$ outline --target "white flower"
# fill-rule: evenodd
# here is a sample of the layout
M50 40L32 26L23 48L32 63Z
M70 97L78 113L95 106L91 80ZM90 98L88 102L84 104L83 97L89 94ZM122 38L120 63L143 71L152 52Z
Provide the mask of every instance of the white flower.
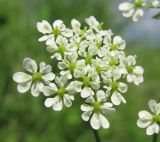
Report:
M38 69L37 65L35 61L35 60L29 58L25 58L23 61L23 66L26 71L28 71L28 73L20 72L15 73L13 76L13 80L18 83L17 89L20 93L24 93L28 91L30 88L31 86L31 94L34 96L38 96L41 91L42 93L42 90L44 86L45 83L46 85L50 83L50 81L54 80L55 76L54 73L50 72L52 71L52 67L50 65L46 65L46 63L45 62L41 62L39 66L39 72Z
M73 29L74 32L80 34L81 28L80 30L81 24L78 20L74 19L71 20L71 25Z
M132 55L128 56L124 61L123 59L122 63L123 61L122 66L126 66L123 68L124 75L125 73L127 76L127 81L130 82L134 82L135 85L138 85L144 81L143 77L144 69L140 66L135 66L136 62L136 56L130 56Z
M63 107L63 103L66 107L70 107L72 106L72 102L74 99L74 97L69 90L68 88L67 90L66 82L67 84L68 80L65 76L60 76L62 77L56 77L55 79L55 83L57 84L52 83L48 84L50 85L48 86L43 87L43 91L44 95L48 97L45 101L45 106L48 107L54 107L52 108L56 111L61 111ZM52 95L56 95L54 97L50 97Z
M91 28L95 30L100 30L98 29L100 24L96 19L94 16L90 16L90 17L85 19L86 22L90 27Z
M104 86L111 95L111 100L114 105L119 105L122 103L120 102L125 103L126 103L126 101L124 97L123 98L122 93L126 93L128 89L128 88L127 84L126 84L122 82L118 81L120 79L121 75L118 71L117 72L113 72L112 75L112 79L110 79L106 81L105 82L106 86Z
M53 41L52 45L47 46L47 51L53 54L51 57L52 59L55 58L58 60L62 60L67 52L69 52L69 45L68 41L65 37L61 36L58 36L56 40L57 41Z
M46 35L44 35L40 38L39 39L40 42L45 41L46 41L46 45L52 45L55 39L56 38L60 35L64 36L65 37L72 37L73 33L70 29L66 28L66 27L63 22L62 20L55 20L55 22L53 24L53 29L52 27L46 20L42 20L42 22L37 22L37 27L38 31Z
M160 6L160 1L158 0L152 0L152 4L155 8L156 7Z
M81 107L82 112L83 110L82 119L85 121L89 121L90 118L90 123L92 128L97 130L98 129L101 127L105 128L109 128L110 125L108 120L107 119L104 115L109 114L114 111L115 111L115 109L111 107L113 106L112 103L107 102L106 99L107 101L107 96L108 96L104 91L100 90L99 89L96 93L96 101L93 96L88 97L85 101L87 104L82 104Z
M149 135L158 134L160 131L160 124L159 126L160 120L160 103L158 103L154 100L150 100L148 103L148 105L152 113L152 114L145 110L140 111L138 114L139 118L137 122L138 127L143 128L147 128L146 130L146 134Z
M132 17L132 19L134 22L138 21L139 17L143 16L144 12L142 8L145 3L141 0L134 0L134 3L128 2L121 3L119 6L119 10L123 12L124 13L122 13L124 17Z
M81 80L76 82L79 84L81 84L82 88L80 94L82 98L86 98L90 96L94 95L93 89L94 90L98 90L100 87L100 79L98 74L97 73L93 73L91 68L92 67L88 66L86 67L81 70L82 72L79 77L79 80Z

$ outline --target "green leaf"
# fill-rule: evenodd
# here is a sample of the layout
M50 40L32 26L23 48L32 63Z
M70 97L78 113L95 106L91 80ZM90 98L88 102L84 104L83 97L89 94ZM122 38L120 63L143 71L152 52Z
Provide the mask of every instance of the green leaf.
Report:
M160 12L154 16L152 17L155 19L160 20Z

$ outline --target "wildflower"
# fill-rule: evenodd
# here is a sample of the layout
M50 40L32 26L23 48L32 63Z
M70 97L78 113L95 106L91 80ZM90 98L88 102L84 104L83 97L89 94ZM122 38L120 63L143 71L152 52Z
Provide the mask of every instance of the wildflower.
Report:
M89 121L90 118L90 123L92 128L94 129L98 129L102 126L104 128L109 128L110 125L108 120L107 119L104 115L108 114L116 110L111 106L113 106L112 103L107 102L107 96L108 96L104 91L100 90L99 89L96 93L96 101L93 96L88 97L85 101L86 103L87 104L82 104L81 107L82 112L83 110L82 119L85 121Z
M66 107L70 107L72 106L72 102L74 99L74 97L69 90L66 85L67 85L68 80L65 76L55 77L55 83L57 84L52 83L48 84L50 85L48 86L43 87L43 92L45 96L50 97L45 100L45 106L48 107L54 107L52 108L56 111L61 111L63 106L63 102ZM52 97L50 96L54 95L56 96Z
M73 33L72 32L70 29L66 28L66 27L63 22L62 20L55 20L55 22L53 24L53 29L52 26L45 20L41 21L43 22L37 22L37 27L38 31L42 33L43 34L45 34L40 38L39 39L40 42L45 41L46 41L46 45L52 45L52 44L59 35L61 35L65 37L71 37Z
M149 112L145 110L140 111L138 114L139 118L137 122L138 127L143 128L147 128L146 130L146 134L149 135L158 134L160 131L160 124L159 126L160 120L160 103L158 103L154 100L150 100L148 103L148 105L152 113Z
M20 93L24 93L28 91L31 87L31 94L34 96L38 96L41 91L42 93L42 91L44 84L48 85L50 82L50 81L54 80L55 76L54 73L50 72L52 71L52 67L50 65L46 65L46 63L45 62L41 62L39 66L39 72L38 69L37 65L35 61L35 60L29 58L25 58L23 61L23 66L27 73L22 72L18 72L13 75L13 80L18 83L17 89Z
M142 9L144 4L146 4L141 0L135 0L132 2L125 2L120 4L119 6L119 10L123 12L124 13L122 13L124 17L132 17L132 19L134 22L138 21L139 17L142 17L144 13L143 9Z

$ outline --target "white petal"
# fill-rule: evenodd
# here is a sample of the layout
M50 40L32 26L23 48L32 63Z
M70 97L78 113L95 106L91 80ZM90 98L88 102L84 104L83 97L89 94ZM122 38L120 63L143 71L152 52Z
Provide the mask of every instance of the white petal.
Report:
M159 133L160 129L159 125L156 123L152 124L152 125L148 127L146 131L147 135L152 135L156 133L157 135Z
M93 109L94 108L90 105L86 104L82 104L81 106L81 110L84 111L92 111Z
M101 114L99 114L99 119L102 127L106 129L109 128L110 125L108 120Z
M41 21L43 22L37 22L37 27L38 31L44 34L49 33L53 32L52 31L52 28L50 24L45 20Z
M103 113L104 114L110 114L114 112L115 110L116 109L111 107L113 107L113 104L111 103L105 102L107 103L103 103L101 106L101 110Z
M149 126L152 122L153 121L149 121L138 119L137 122L137 126L141 128L145 128Z
M23 65L24 69L32 73L36 73L37 71L37 65L35 61L36 60L33 60L29 58L25 58L23 61Z
M17 88L18 92L23 93L27 92L30 88L32 81L27 81L29 82L22 83L17 86Z
M48 35L44 35L37 40L40 42L46 41L49 37Z
M125 83L119 82L119 85L118 90L122 93L126 93L128 89L128 87Z
M42 79L45 81L51 81L55 79L55 74L51 72L49 73L48 73L42 76Z
M114 105L120 105L122 103L120 102L126 103L126 102L123 96L118 92L114 91L111 97L111 100Z
M81 116L84 121L88 121L89 120L92 113L92 111L86 111L88 112L83 112Z
M148 112L144 110L143 110L139 112L138 115L141 120L152 120L152 115Z
M101 126L98 114L96 113L94 113L90 120L91 127L94 129L98 130L100 127Z
M96 94L97 100L98 102L102 102L106 101L107 97L104 91L102 90L98 90Z
M62 55L59 53L55 53L55 54L51 56L51 60L52 59L56 58L58 61L62 60Z
M72 37L73 36L73 32L69 29L66 29L63 33L62 31L62 35L66 37Z
M135 68L133 70L134 74L141 75L144 73L144 69L140 66L135 66Z
M123 50L125 48L125 44L126 45L124 40L119 36L115 36L113 39L113 44L117 45L119 47L117 48Z
M90 16L90 17L85 19L86 22L90 27L96 29L94 28L98 28L96 27L100 24L99 23L94 16Z
M27 74L23 72L18 72L13 75L13 80L18 83L24 83L30 80L32 80L32 76Z
M74 100L74 96L68 94L64 94L63 101L64 101L64 105L67 107L71 107L72 105L72 101Z
M71 20L71 25L74 31L78 32L80 30L81 24L78 20L74 19Z
M119 10L123 11L127 11L133 8L134 6L134 4L127 2L123 2L125 3L121 3L119 6Z
M49 96L54 94L57 93L58 90L55 84L53 83L51 83L50 86L47 86L43 87L43 93L45 96Z
M46 63L45 62L41 62L39 66L40 66L40 71L42 74L46 74L51 72L52 70L52 69L51 65L46 65Z
M58 75L55 79L55 83L56 82L58 86L62 87L66 84L68 80L66 76L62 76L58 77Z
M56 111L61 111L63 106L61 98L58 96L56 96L55 99L53 106L53 109Z
M78 81L72 81L67 87L66 89L69 91L72 91L81 92L81 90L82 82Z
M134 11L136 10L132 9L128 11L125 11L121 14L125 17L131 17L134 13Z
M31 94L36 97L40 95L38 94L43 90L41 90L43 85L44 84L40 82L37 82L33 83L33 84L31 88Z
M130 82L128 83L133 82L133 78L131 74L128 74L127 77L127 82Z
M91 103L89 104L95 103L95 100L93 96L89 96L85 101L87 103Z
M133 19L134 22L137 22L140 16L143 16L144 12L142 9L137 9L134 14L132 19Z
M150 100L148 103L148 105L151 111L155 114L156 114L156 110L157 102L154 100Z
M82 98L86 98L90 96L94 95L94 93L90 87L87 87L83 88L81 92L81 96Z
M138 85L144 81L143 76L140 75L140 76L133 75L132 77L133 77L134 84L137 85Z
M59 20L55 20L53 24L54 29L55 28L57 28L61 31L64 31L66 27L65 26L63 22L64 21L57 19Z
M55 99L56 98L48 98L44 101L46 102L44 103L46 107L50 107L53 106Z

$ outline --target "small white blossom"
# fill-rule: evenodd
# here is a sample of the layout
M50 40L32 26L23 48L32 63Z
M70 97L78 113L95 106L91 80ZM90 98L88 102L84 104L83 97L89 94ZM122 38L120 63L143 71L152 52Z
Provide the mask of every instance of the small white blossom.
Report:
M146 130L146 134L149 135L158 134L160 131L160 124L159 126L160 120L160 103L158 103L154 100L150 100L148 103L148 105L152 113L149 112L145 110L140 111L138 114L139 118L137 122L138 127L143 128L147 128Z
M38 69L37 65L35 61L35 60L29 58L25 58L23 61L23 66L26 71L28 71L28 73L20 72L15 73L13 76L13 80L18 83L17 89L20 93L24 93L28 91L30 88L31 86L31 94L34 96L38 96L40 92L42 92L45 83L47 86L50 82L50 81L54 80L55 76L54 73L50 72L52 71L52 67L50 65L46 65L46 63L45 62L41 62L39 66L39 72Z
M39 39L40 42L45 41L46 41L46 45L52 45L55 40L55 38L56 38L60 35L64 36L65 37L71 37L73 34L73 32L65 26L62 20L55 20L54 24L53 22L53 27L45 20L41 21L43 22L37 22L37 27L38 31L46 35L44 35L40 38Z
M107 119L104 115L109 114L114 111L116 110L111 106L113 106L112 103L107 102L107 96L108 96L104 91L100 90L99 89L96 93L96 101L93 96L88 97L85 101L87 104L82 104L81 107L82 112L83 110L82 119L85 121L89 121L90 118L90 123L93 129L97 129L96 130L100 128L101 127L105 128L109 128L110 125L108 120Z
M52 83L48 84L50 85L48 86L43 87L43 92L45 96L49 97L45 101L45 106L48 107L54 107L52 108L56 111L61 111L63 107L63 103L66 107L70 107L72 106L72 102L74 99L74 97L69 90L66 85L66 84L68 81L68 79L64 76L60 76L62 77L56 77L55 79L55 83L57 84ZM54 95L55 95L54 97L50 97L50 96Z
M145 3L141 0L134 0L134 2L125 2L120 4L119 6L119 10L123 12L123 16L126 17L132 17L132 19L134 22L138 21L139 17L142 17L144 13L143 9L142 8L144 4Z
M127 76L127 81L130 82L134 82L134 84L138 85L144 81L143 77L144 69L140 66L135 66L136 62L136 56L131 56L131 55L129 56L124 60L122 64L124 64L121 66L126 66L122 69L125 75L126 74Z

